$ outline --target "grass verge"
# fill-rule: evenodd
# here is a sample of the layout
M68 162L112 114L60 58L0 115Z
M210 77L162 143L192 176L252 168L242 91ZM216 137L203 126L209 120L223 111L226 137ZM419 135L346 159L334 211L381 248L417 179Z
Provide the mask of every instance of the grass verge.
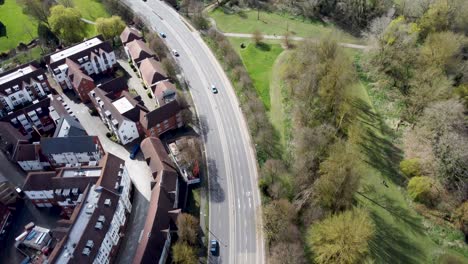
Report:
M257 20L257 11L253 10L250 10L239 13L229 14L225 13L222 9L218 8L209 13L209 14L216 22L217 27L224 32L235 33L252 33L256 30L260 30L263 34L272 35L284 35L286 31L290 31L293 35L303 37L318 38L335 32L339 37L340 41L352 43L359 43L359 40L347 33L339 29L332 24L315 21L298 19L288 15L282 15L275 13L260 11L260 20Z
M106 11L104 6L100 1L96 0L73 0L73 4L75 8L79 10L84 18L91 21L95 21L97 18L104 17L110 17L109 13Z

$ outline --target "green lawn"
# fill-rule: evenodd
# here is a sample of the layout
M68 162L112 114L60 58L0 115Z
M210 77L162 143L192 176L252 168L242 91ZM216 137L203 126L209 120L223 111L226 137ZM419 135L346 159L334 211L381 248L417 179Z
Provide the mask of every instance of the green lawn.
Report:
M11 64L9 63L19 64L23 64L28 62L31 61L40 59L41 55L41 51L40 47L37 46L33 48L28 50L29 51L19 53L14 57L7 60L3 61L0 62L0 67L2 67Z
M22 9L16 2L16 0L5 0L4 4L0 4L0 20L6 28L6 36L0 35L0 53L14 48L21 42L28 43L37 36L37 23L26 15L22 14Z
M299 19L295 19L286 15L284 16L274 13L260 12L260 20L257 20L257 12L253 10L244 12L245 16L241 16L238 14L226 14L220 9L216 9L209 14L216 22L217 27L224 32L237 33L251 33L259 29L263 34L272 35L284 35L287 30L297 36L315 38L319 38L332 33L336 34L341 41L353 43L359 43L359 40L330 24L324 24L319 22L307 21L303 21Z
M410 207L411 201L406 195L405 187L406 183L398 171L398 165L403 153L393 143L392 130L386 126L381 117L377 114L372 104L373 99L368 96L365 82L361 82L351 88L350 92L356 97L355 104L362 128L360 132L361 140L359 144L366 165L361 184L360 192L357 196L360 205L369 210L376 226L376 236L370 243L370 254L376 263L437 263L437 257L444 254L460 257L468 257L468 251L467 247L455 249L446 245L459 242L464 238L461 232L453 228L438 226L425 219Z
M259 46L257 46L249 39L229 38L231 43L239 53L246 68L251 78L259 96L267 109L269 111L271 106L270 95L270 80L274 62L278 56L283 50L279 44L274 44L264 43ZM246 44L246 48L241 50L240 46L241 41Z
M110 16L105 9L103 5L100 1L96 0L73 0L74 7L78 9L81 13L83 17L84 18L93 21L100 17L108 17Z

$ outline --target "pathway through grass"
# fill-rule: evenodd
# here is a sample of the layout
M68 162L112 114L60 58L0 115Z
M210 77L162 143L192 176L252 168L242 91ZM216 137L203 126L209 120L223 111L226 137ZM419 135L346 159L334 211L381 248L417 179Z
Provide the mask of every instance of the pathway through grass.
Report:
M327 35L333 33L337 35L339 40L343 42L355 43L359 43L360 41L349 34L339 29L333 25L309 20L296 19L287 15L283 16L276 13L260 12L260 20L257 20L257 11L254 10L242 12L241 14L227 14L218 8L208 14L216 21L217 27L224 32L241 33L252 33L256 30L260 30L263 34L274 35L284 35L287 30L294 35L302 37L319 38Z

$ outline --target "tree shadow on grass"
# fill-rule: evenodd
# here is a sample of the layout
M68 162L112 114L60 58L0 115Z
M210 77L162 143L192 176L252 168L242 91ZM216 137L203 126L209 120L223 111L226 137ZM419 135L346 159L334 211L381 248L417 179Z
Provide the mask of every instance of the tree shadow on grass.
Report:
M266 51L267 52L271 50L271 45L263 42L258 42L260 43L256 44L256 48L262 51Z
M0 20L0 37L4 37L7 36L7 32L6 27ZM1 4L1 0L0 1L0 6Z
M386 177L393 181L396 185L403 185L406 179L399 173L398 165L403 157L403 152L392 143L389 139L394 137L393 132L383 123L381 118L378 114L374 113L369 105L361 99L358 99L352 102L352 105L358 120L364 124L361 136L361 140L359 146L362 152L365 156L365 162L380 172Z
M374 238L369 243L370 253L376 263L403 263L407 264L420 263L425 256L423 250L406 236L398 229L386 222L386 220L375 213L371 212L371 216L375 224L375 228L376 232Z

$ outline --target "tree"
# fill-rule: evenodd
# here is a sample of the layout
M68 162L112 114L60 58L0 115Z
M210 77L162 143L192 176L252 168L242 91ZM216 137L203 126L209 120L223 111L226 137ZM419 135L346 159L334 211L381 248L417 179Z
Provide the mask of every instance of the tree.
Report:
M287 170L284 164L281 160L268 159L263 165L262 168L260 186L262 186L263 192L274 199L289 198L292 188L291 184L291 180Z
M187 244L182 242L177 242L172 248L172 256L174 263L183 264L196 264L197 262L197 256L195 251L194 248Z
M461 53L463 45L466 39L461 35L448 31L443 32L438 32L429 34L424 43L421 49L422 60L423 66L428 67L429 65L437 67L449 72L455 72L460 66L462 54Z
M258 45L262 42L264 37L263 38L263 34L258 30L255 30L252 35L252 39L255 44Z
M121 34L125 27L125 24L123 20L118 16L113 16L109 18L98 18L96 21L95 28L96 26L96 31L100 34L102 34L105 39L112 39L113 43L115 37Z
M41 44L49 47L53 49L54 48L58 45L59 41L59 40L55 35L45 24L41 23L38 24L37 33L38 37Z
M315 199L321 206L336 212L350 207L354 201L354 195L359 187L359 183L362 171L359 159L359 153L348 143L342 141L339 141L330 147L329 157L320 164L320 178L314 183Z
M305 264L306 260L304 252L303 247L299 242L290 242L292 243L284 242L279 242L272 246L270 250L270 254L269 263L274 264L288 264L292 263L297 264Z
M291 203L286 200L282 199L280 200L275 200L265 206L263 210L263 226L267 239L267 241L272 242L281 241L285 242L289 241L293 241L297 239L298 232L296 228L293 223L296 213Z
M418 176L411 178L409 182L407 187L409 196L415 201L428 205L432 205L436 197L434 189L435 187L435 183L430 177L424 176Z
M339 214L332 215L318 223L312 225L308 230L306 240L314 255L314 261L319 264L338 263L345 264L360 263L369 251L369 241L373 238L375 231L375 227L370 217L368 212L361 208L355 208Z
M149 35L148 33L147 39L149 46L158 56L161 60L162 60L167 57L167 53L169 52L166 46L159 36L158 35L154 33L150 33Z
M415 158L411 159L402 160L400 163L400 169L403 174L407 177L412 177L421 175L421 168L419 159Z
M458 227L465 235L466 238L468 235L468 201L465 201L465 202L461 204L455 212L454 217L455 222Z
M451 22L451 17L453 13L448 2L450 1L443 0L439 0L431 4L429 8L420 19L418 24L421 29L420 38L423 39L430 33L448 30Z
M17 1L23 8L23 13L29 15L38 21L46 24L49 25L48 17L50 14L49 10L55 2L48 0L17 0Z
M161 63L167 74L172 80L177 80L177 70L174 62L172 61L171 61L170 57L166 57L161 60Z
M185 213L178 215L177 221L177 225L178 229L177 233L181 242L187 243L191 245L196 245L197 241L198 232L199 224L198 220L193 216L189 214Z
M83 39L86 33L85 23L81 19L81 13L77 9L73 8L66 8L61 5L57 5L50 8L51 15L50 13L49 21L51 29L61 40L67 44L71 44L79 41Z

